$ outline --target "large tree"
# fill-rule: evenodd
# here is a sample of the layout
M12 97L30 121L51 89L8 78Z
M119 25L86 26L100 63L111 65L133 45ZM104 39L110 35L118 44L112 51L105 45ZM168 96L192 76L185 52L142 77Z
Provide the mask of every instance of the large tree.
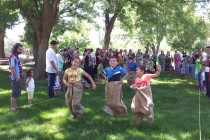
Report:
M195 17L195 2L191 1L192 2L176 1L138 1L132 0L130 5L125 7L121 12L119 19L121 22L122 26L125 31L129 32L130 36L132 36L139 39L142 44L147 47L151 47L154 52L158 52L160 44L164 37L167 37L167 39L173 38L173 36L177 36L182 37L188 38L188 46L192 45L193 41L195 41L198 37L202 38L206 38L204 31L205 27L205 23ZM193 36L190 38L190 34ZM182 34L185 32L187 34Z
M73 0L63 0L61 4L59 0L36 0L31 1L29 0L25 1L21 0L17 0L18 3L20 8L21 13L26 20L28 24L28 29L32 38L31 42L33 46L34 51L34 55L36 67L36 78L39 79L44 78L45 74L45 53L48 47L49 41L50 36L53 28L55 25L60 23L63 24L63 28L58 32L62 34L65 30L71 29L71 24L67 24L73 19L78 18L82 19L83 18L90 17L89 14L90 13L92 9L94 4L94 0L88 0L84 2L83 0L71 1ZM60 7L60 12L59 10Z
M40 79L45 77L45 53L48 47L48 44L51 32L57 18L58 12L59 12L59 8L60 0L17 0L20 10L21 13L28 23L32 29L34 33L32 37L34 38L34 44L35 42L34 49L33 47L35 53L34 54L36 66L36 78Z
M109 47L109 46L111 39L111 34L116 20L120 14L120 13L122 9L126 4L129 1L125 0L107 0L103 3L105 6L104 14L105 16L105 30L104 39L104 43L103 47L106 49L110 48Z
M18 13L17 6L10 1L4 1L0 2L0 10L1 8L0 13L0 58L4 58L5 56L4 47L4 43L5 33L7 28L12 28L14 24L18 21Z

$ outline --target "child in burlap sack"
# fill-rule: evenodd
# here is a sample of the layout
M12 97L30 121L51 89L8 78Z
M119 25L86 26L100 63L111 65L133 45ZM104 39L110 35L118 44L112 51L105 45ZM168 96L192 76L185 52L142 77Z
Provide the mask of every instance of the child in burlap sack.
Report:
M103 110L110 115L114 117L123 117L127 116L127 109L122 100L123 96L122 89L122 85L123 81L127 76L127 71L120 66L118 65L117 58L115 57L111 57L109 64L111 66L106 67L103 71L103 76L104 76L106 80L105 91L105 105Z
M150 85L150 81L151 79L159 76L161 71L161 66L159 65L157 65L157 72L154 74L145 74L146 72L146 68L142 65L138 67L137 66L136 74L137 72L137 77L135 80L135 84L134 84L130 87L136 90L136 93L132 100L131 107L131 109L136 121L136 124L138 124L142 121L143 117L147 117L148 121L151 123L152 123L154 119L153 106L154 106L153 102L152 93Z
M84 109L80 102L82 98L83 88L83 86L81 80L81 76L83 75L89 79L91 82L93 90L94 88L95 90L96 86L91 76L85 72L85 71L78 67L79 65L79 60L78 58L74 58L74 59L71 64L72 64L70 68L66 69L63 78L63 82L68 88L65 96L67 107L68 105L69 110L72 114L72 118L75 119L79 118L83 113L84 111Z

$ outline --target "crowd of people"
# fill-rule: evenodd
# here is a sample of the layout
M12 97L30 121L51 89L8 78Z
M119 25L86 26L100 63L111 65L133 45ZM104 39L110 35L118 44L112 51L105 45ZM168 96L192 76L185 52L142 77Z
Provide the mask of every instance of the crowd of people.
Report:
M152 94L150 86L150 81L151 79L160 75L160 70L172 73L178 73L196 79L200 91L206 91L206 96L210 97L209 59L208 54L210 54L210 47L208 46L206 50L202 49L200 51L196 50L187 54L185 51L179 52L175 50L174 52L167 51L166 54L162 50L159 54L153 50L150 56L146 50L144 54L139 48L136 54L132 49L116 50L110 49L106 50L102 48L97 48L95 53L93 49L85 49L82 55L79 48L58 49L57 55L55 51L59 42L54 40L50 41L50 47L46 52L46 70L48 77L48 97L53 99L56 95L56 90L67 91L65 96L66 102L73 119L79 118L82 114L84 110L80 102L82 98L83 87L90 88L88 87L96 88L95 82L102 84L103 78L106 82L105 89L105 102L104 111L110 115L116 117L123 117L127 116L127 109L122 100L122 86L123 80L127 79L128 86L136 90L136 93L131 104L132 111L136 119L136 123L140 123L145 115L151 123L154 119ZM22 45L18 43L13 46L13 50L10 59L10 65L12 85L11 108L12 112L16 110L16 99L21 95L21 88L22 66L18 56L22 51ZM26 88L28 95L28 101L29 105L32 105L32 100L35 88L33 76L34 76L34 70L30 69L27 73Z

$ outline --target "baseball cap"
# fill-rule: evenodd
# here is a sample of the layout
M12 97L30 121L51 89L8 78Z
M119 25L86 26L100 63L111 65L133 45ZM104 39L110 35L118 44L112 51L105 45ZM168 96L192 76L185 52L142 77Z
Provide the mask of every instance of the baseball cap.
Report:
M59 43L58 41L52 40L50 43L51 45L55 45Z
M64 51L64 49L59 49L59 52Z

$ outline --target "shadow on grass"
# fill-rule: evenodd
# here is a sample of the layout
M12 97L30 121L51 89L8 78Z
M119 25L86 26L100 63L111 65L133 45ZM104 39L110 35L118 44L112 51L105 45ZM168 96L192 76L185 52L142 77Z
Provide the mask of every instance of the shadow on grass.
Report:
M173 139L177 140L184 139L196 140L199 139L198 122L198 94L194 92L196 90L196 86L192 84L192 80L188 79L187 80L178 75L168 75L167 73L163 73L158 79L153 80L151 84L153 93L154 104L155 120L152 125L148 124L145 118L140 125L136 125L132 116L130 107L131 101L135 93L134 91L128 88L126 83L123 86L123 101L127 107L129 116L125 118L113 118L103 112L104 100L104 85L99 85L95 91L90 89L84 90L83 98L81 103L85 108L85 112L80 120L72 120L65 104L64 95L60 95L58 99L53 100L36 104L32 107L26 106L21 107L19 112L2 111L9 107L9 95L0 97L2 106L0 110L2 112L0 118L0 139L75 139L80 140L89 139L93 140L104 139L122 139L126 140L143 139L152 140L150 139L160 140L164 139L169 140ZM202 138L206 139L210 138L209 119L210 115L209 106L210 104L208 99L203 95L201 95L202 108L201 112L202 116ZM36 91L33 99L34 103L47 100L47 81L36 82ZM27 96L25 92L24 92L18 103L22 105L26 104Z

